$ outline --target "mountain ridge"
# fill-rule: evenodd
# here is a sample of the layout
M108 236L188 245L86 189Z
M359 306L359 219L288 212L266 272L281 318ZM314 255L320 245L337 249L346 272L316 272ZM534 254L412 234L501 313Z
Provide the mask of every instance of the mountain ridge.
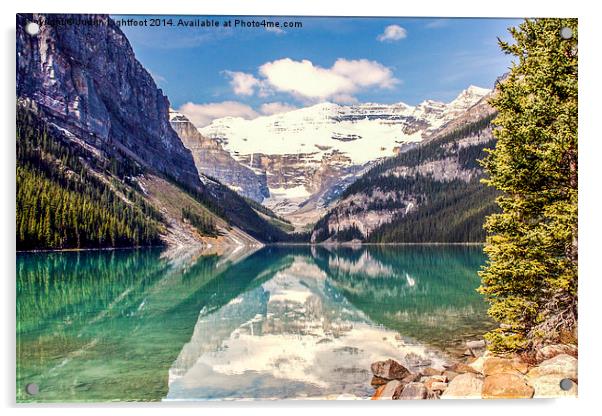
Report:
M17 112L32 112L39 121L21 117L22 123L21 184L28 192L37 177L47 181L46 191L53 204L64 206L64 198L76 198L68 189L80 189L88 199L77 215L83 214L86 205L112 203L112 211L93 215L113 217L111 225L99 231L87 228L93 237L87 244L106 245L119 239L120 244L157 243L158 233L167 244L215 244L219 239L251 244L299 241L313 228L312 242L374 239L377 228L380 242L393 238L387 223L399 228L399 218L418 214L444 196L447 185L457 200L463 190L476 195L482 188L476 185L480 172L475 161L485 145L491 143L491 110L486 101L492 91L471 85L448 104L428 99L416 105L367 103L343 105L328 102L252 120L230 117L216 120L205 128L197 129L186 116L170 109L169 101L137 59L126 37L107 15L90 15L86 18L98 21L102 31L79 25L54 27L46 23L47 15L17 15ZM47 207L30 213L44 224L33 228L25 217L19 227L37 238L44 247L63 243L80 245L77 227L72 224L74 235L65 236L54 233L64 221ZM39 36L29 36L22 26L32 19L42 23ZM349 201L362 208L363 219L349 219ZM60 147L49 147L44 131L49 130ZM27 207L34 193L22 192L20 203ZM123 225L124 218L136 218L136 230ZM386 177L372 174L390 164ZM144 213L128 211L130 205ZM361 199L348 200L353 193ZM421 160L408 162L410 156ZM173 201L185 204L178 208Z
M345 190L338 201L315 226L311 238L312 243L336 243L354 241L381 243L420 242L477 242L485 240L482 225L485 216L494 211L495 192L479 182L484 174L477 161L484 156L483 149L494 146L491 123L496 111L488 104L486 96L459 117L441 128L429 139L392 157L378 163Z
M185 147L190 150L196 167L199 172L222 182L241 195L259 202L269 196L265 175L255 171L235 160L221 145L218 141L203 136L194 126L185 115L170 109L169 114L170 124L182 141Z
M95 24L54 25L55 20L68 19L71 15L18 14L17 19L16 59L17 63L17 155L18 181L17 185L18 227L18 247L25 249L97 248L165 244L171 246L255 245L287 238L287 234L261 217L243 198L216 180L198 172L192 154L171 126L169 118L169 101L137 59L125 35L108 15L76 15ZM29 21L37 21L41 30L33 37L24 30ZM44 184L43 191L36 191L36 181ZM172 205L177 199L181 206Z
M207 126L198 129L203 136L215 141L237 161L257 173L265 175L269 196L260 201L280 215L288 216L300 229L317 220L328 208L332 200L350 183L373 164L428 139L439 130L479 102L490 90L470 85L448 104L427 99L415 107L403 103L385 104L367 103L344 105L326 102L273 115L262 116L249 120L238 117L227 117L215 120Z
M138 62L127 38L107 15L86 15L82 17L99 23L91 26L83 25L53 26L45 23L49 18L58 19L70 17L68 15L18 14L17 19L17 97L22 104L30 107L43 114L46 119L71 132L90 145L114 154L117 149L156 171L169 174L187 185L201 189L201 185L191 155L171 128L167 117L169 105L167 98L156 85L149 72ZM40 21L40 31L35 37L24 31L27 21ZM141 105L145 111L139 111Z

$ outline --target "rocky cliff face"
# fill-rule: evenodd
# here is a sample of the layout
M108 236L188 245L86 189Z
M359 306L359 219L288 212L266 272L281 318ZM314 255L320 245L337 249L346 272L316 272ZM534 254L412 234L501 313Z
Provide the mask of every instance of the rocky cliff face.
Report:
M299 229L303 229L304 225L315 222L337 196L343 184L347 184L362 170L362 166L353 165L348 157L338 151L334 150L324 154L321 160L317 161L313 159L313 154L304 153L279 155L260 153L249 155L244 155L240 157L241 162L250 166L255 170L265 172L269 189L269 197L261 201L265 206L281 215L285 216Z
M230 117L214 120L210 125L199 129L203 135L218 142L238 161L256 171L265 171L270 195L263 203L299 225L313 222L358 174L378 161L409 149L417 143L429 139L441 128L461 115L478 102L489 90L471 86L450 103L428 100L414 107L403 103L389 104L366 103L346 106L329 103L322 103L309 107L270 116L259 117L252 120Z
M162 221L161 234L166 244L186 246L195 243L244 245L267 241L272 242L288 238L284 232L261 217L241 196L197 170L191 153L171 126L169 118L169 103L150 75L136 59L128 40L114 22L107 15L17 15L17 99L20 110L31 109L37 119L55 133L54 139L81 151L84 168L90 175L110 185L110 190L117 197L122 196L121 188L154 206L153 221ZM210 142L202 141L201 146L208 148L207 161L222 157L225 170L244 171L239 165ZM182 208L191 208L202 221L215 223L217 230L217 237L208 227L194 226L183 220ZM35 37L26 33L25 26L29 21L39 22L40 31ZM47 170L60 169L60 158ZM182 135L194 142L188 131L184 130ZM258 192L261 196L261 181L257 178ZM49 201L38 201L43 206ZM125 203L134 204L125 198Z
M494 115L494 110L487 102L487 95L469 109L435 130L421 143L401 149L397 156L377 164L342 193L342 197L317 224L311 236L312 242L340 242L354 240L367 240L375 233L386 236L384 242L403 241L413 223L425 222L425 218L441 215L439 227L443 229L449 228L451 241L475 241L474 223L480 227L481 221L473 221L471 216L482 216L490 207L492 196L479 181L483 173L476 159L483 158L483 148L494 146L490 122ZM421 225L424 237L418 235L411 238L424 238L428 241L442 241L446 239L445 231L429 229L430 225ZM460 217L462 223L454 224L452 220ZM461 95L458 100L471 99ZM404 218L409 218L407 224L403 224ZM463 208L472 212L462 212Z
M150 75L137 60L127 38L107 15L65 15L19 14L17 18L16 44L17 48L17 98L21 104L33 108L48 121L69 132L110 157L128 157L155 171L165 174L190 187L200 189L202 185L191 155L171 127L168 118L169 103ZM30 20L40 23L40 32L35 37L26 33L25 26ZM77 19L88 24L63 24L68 19Z
M197 129L183 114L170 110L170 123L184 144L191 152L196 166L199 172L216 179L242 195L260 202L269 197L269 191L265 171L256 171L238 162L214 139L203 136Z

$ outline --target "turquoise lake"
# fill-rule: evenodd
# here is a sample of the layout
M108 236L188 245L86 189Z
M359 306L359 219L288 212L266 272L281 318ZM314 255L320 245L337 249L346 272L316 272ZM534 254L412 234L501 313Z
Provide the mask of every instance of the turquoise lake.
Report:
M17 401L72 402L303 398L370 397L374 390L370 385L370 363L391 357L413 370L428 365L438 367L462 351L461 345L467 340L478 339L494 325L486 315L487 305L475 289L479 286L478 269L486 262L480 246L371 246L330 248L313 246L269 246L253 251L238 250L224 255L183 254L175 255L154 249L17 254ZM32 397L24 391L27 383L37 383L40 393Z

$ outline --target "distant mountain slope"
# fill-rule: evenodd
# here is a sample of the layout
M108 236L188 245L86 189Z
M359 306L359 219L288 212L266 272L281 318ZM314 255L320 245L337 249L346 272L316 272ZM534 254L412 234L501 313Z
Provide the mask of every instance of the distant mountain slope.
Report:
M256 212L243 198L217 181L198 173L192 155L171 127L168 114L169 102L136 58L126 37L107 15L21 15L17 16L17 165L17 241L20 249L106 247L165 244L176 245L227 243L246 244L286 240L289 236ZM24 28L28 21L40 21L40 33L36 36L27 35ZM54 25L56 19L83 19L94 24ZM166 194L186 205L176 207L164 198Z
M203 136L189 120L182 114L170 109L170 123L184 144L191 152L196 166L199 172L215 179L235 190L241 195L259 202L268 197L269 193L265 172L257 172L235 160L221 145L218 141Z
M216 206L231 225L238 227L246 233L264 243L287 242L290 236L280 228L264 218L240 195L226 186L211 178L203 177L203 181L209 196Z
M190 248L200 245L222 246L233 245L259 245L259 241L227 221L225 216L208 196L208 189L205 195L189 191L178 184L158 176L128 158L105 157L92 147L84 147L76 137L46 122L35 112L23 107L17 107L16 240L18 250L126 247L161 245Z
M449 104L428 100L416 106L410 106L403 103L391 104L381 104L369 103L345 106L329 103L324 103L275 115L263 116L250 120L234 117L228 117L215 120L209 125L199 129L203 136L216 141L239 162L257 172L265 172L270 196L263 201L264 205L300 224L316 221L317 216L311 212L324 213L332 200L337 198L341 190L356 178L358 174L380 159L393 156L410 145L429 138L441 127L463 114L490 91L471 85Z
M33 112L18 107L17 114L16 229L17 233L17 250L36 249L119 247L161 244L161 235L165 230L162 215L149 204L143 196L133 190L132 183L124 179L140 173L135 164L125 164L113 159L93 159L90 153L76 144L63 140L61 132L50 127Z
M159 172L168 174L180 182L200 189L198 174L191 156L169 124L168 115L169 103L150 75L137 60L127 38L109 17L104 15L34 15L18 14L17 19L17 98L33 107L49 121L67 130L86 143L104 152L130 158ZM27 22L35 20L48 22L41 25L39 34L35 36L27 34L24 28ZM84 24L54 25L53 19L85 19L98 23L91 25Z
M484 241L484 232L482 228L484 217L495 209L495 192L479 182L483 174L477 160L484 156L483 149L495 145L491 132L491 120L495 117L494 110L487 104L486 97L464 114L441 128L424 142L380 163L347 188L336 205L316 224L311 237L312 242L341 242L354 240L383 243L408 242L457 242Z

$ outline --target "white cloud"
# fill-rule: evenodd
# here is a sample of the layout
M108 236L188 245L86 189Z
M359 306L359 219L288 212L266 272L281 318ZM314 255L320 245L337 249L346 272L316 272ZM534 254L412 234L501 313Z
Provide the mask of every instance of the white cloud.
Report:
M280 102L272 102L268 103L265 103L260 106L260 112L265 115L269 115L281 113L291 111L297 109L297 107L286 103Z
M186 103L180 107L177 111L187 116L192 123L199 128L210 124L212 120L228 116L239 117L250 119L257 117L258 113L249 106L245 104L235 101L225 101L217 103L197 104L190 102Z
M431 29L435 29L444 27L448 25L449 21L449 19L437 19L427 23L424 28Z
M223 71L230 79L230 84L232 87L235 94L240 95L244 95L248 96L253 95L255 89L261 82L252 75L247 73L241 72L230 71L226 70L227 71Z
M289 58L285 58L265 63L259 67L259 73L262 78L258 80L252 74L245 74L259 82L254 85L259 87L259 96L265 96L274 90L291 94L300 99L310 101L331 100L339 102L351 102L355 101L353 94L361 89L370 88L391 88L399 82L393 75L392 70L377 62L364 59L354 60L338 59L331 68L324 68L314 64L308 60L296 61Z
M286 34L286 31L278 27L266 27L266 31L273 33L277 35L282 35Z
M152 71L148 70L149 73L155 82L156 84L160 84L167 83L167 82L166 78Z
M332 97L331 96L331 100L339 104L352 104L357 103L359 102L357 98L349 94L338 94Z
M378 40L382 42L389 41L395 41L407 38L407 30L402 27L398 25L390 25L385 28L384 32L377 37L377 41Z
M364 87L377 86L381 88L391 88L400 81L395 79L391 70L378 62L365 59L354 60L338 59L332 67L332 71L349 79L358 87Z
M305 98L312 99L324 99L342 92L351 92L355 89L352 81L346 77L337 74L330 70L316 66L310 60L295 61L289 58L286 58L263 64L259 69L260 73L272 87L279 91L286 92Z

